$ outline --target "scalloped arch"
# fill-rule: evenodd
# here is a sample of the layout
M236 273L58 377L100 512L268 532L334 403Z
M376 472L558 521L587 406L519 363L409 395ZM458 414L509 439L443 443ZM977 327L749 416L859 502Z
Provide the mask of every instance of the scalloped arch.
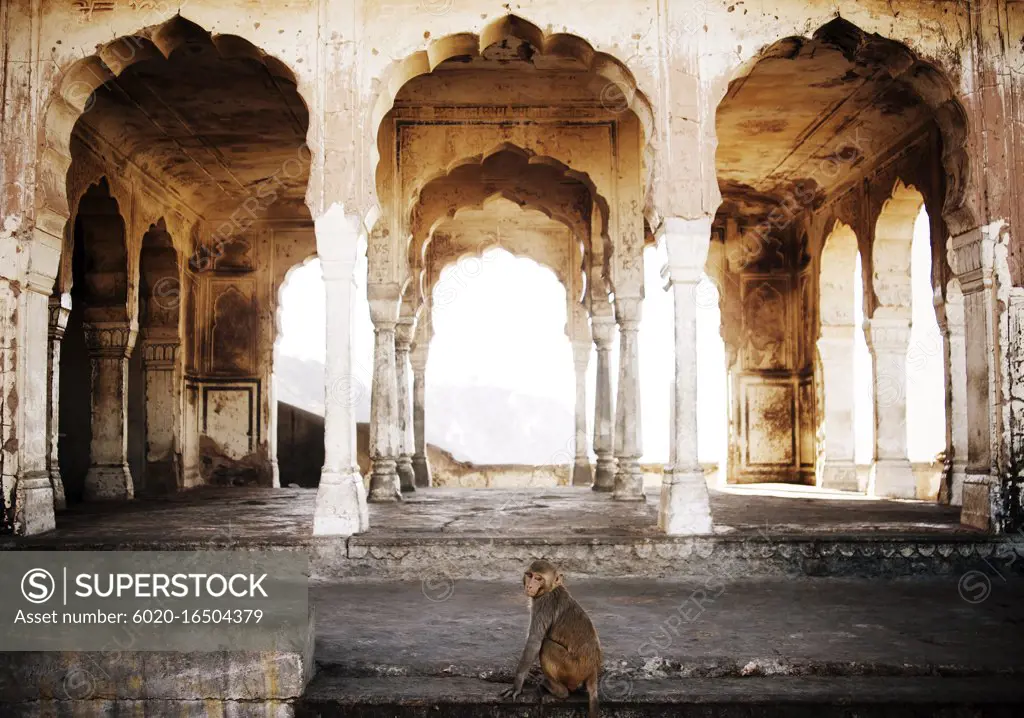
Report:
M974 212L967 202L967 191L973 175L967 145L969 130L968 116L957 96L956 88L945 71L921 57L903 43L862 29L840 16L814 30L811 37L795 35L783 38L765 47L738 65L722 88L716 108L735 83L743 81L762 59L795 57L804 44L812 40L828 40L852 61L884 58L890 79L904 82L932 112L942 140L942 164L947 178L942 213L952 232L957 232L976 227L978 223Z
M567 278L563 279L555 268L523 251L514 251L505 246L487 246L480 244L474 247L465 247L464 250L447 258L437 272L437 278L430 286L424 286L427 280L425 273L421 276L420 285L421 291L424 297L432 301L433 297L433 292L441 282L444 270L472 256L483 259L483 255L489 252L504 252L518 260L527 260L541 269L551 273L556 282L562 285L568 297L570 292L567 283Z
M272 76L298 86L296 75L282 61L265 53L243 37L235 35L214 35L179 14L164 22L115 39L99 48L96 53L75 62L61 74L52 90L44 110L39 176L47 178L48 187L37 195L37 226L53 236L60 237L60 229L70 216L66 179L71 160L70 142L75 123L91 105L93 92L102 85L114 79L132 65L149 59L168 58L181 47L190 44L206 44L214 48L222 59L246 59L261 63ZM300 93L299 99L309 107Z
M646 94L640 90L636 79L624 62L609 54L597 51L589 42L579 36L567 33L546 34L541 28L518 16L508 14L485 25L479 34L468 32L451 34L431 41L426 47L392 63L384 73L380 91L372 106L370 119L371 133L371 166L379 168L380 150L378 144L381 124L388 112L393 108L395 100L402 87L414 78L431 72L444 61L457 57L480 57L487 48L509 37L523 41L540 50L541 54L574 59L581 63L591 72L615 85L621 94L616 100L632 111L639 121L645 145L649 145L654 136L655 122L653 107Z
M418 186L413 201L406 211L410 229L414 226L412 214L420 204L424 195L433 183L445 180L461 170L471 166L479 168L476 172L482 172L486 161L500 153L507 153L522 160L519 171L524 173L532 166L541 165L551 168L556 175L576 181L588 191L592 202L597 207L600 214L602 243L607 245L610 241L608 230L609 209L607 201L598 192L593 182L587 174L574 170L560 161L549 156L536 155L516 145L509 143L502 143L490 150L478 155L460 158L451 162L445 170L434 173ZM513 188L502 188L497 192L493 192L486 196L469 202L464 206L480 208L492 195L501 194L501 190L509 189L513 196L506 198L518 203L516 197L522 195ZM546 208L531 202L528 206L564 223L572 230L573 226ZM410 235L406 249L412 260L413 256L415 238ZM429 229L431 234L439 222L446 218L442 216L431 222ZM420 249L420 254L426 251L430 238L429 233ZM456 206L455 213L459 210L461 206Z

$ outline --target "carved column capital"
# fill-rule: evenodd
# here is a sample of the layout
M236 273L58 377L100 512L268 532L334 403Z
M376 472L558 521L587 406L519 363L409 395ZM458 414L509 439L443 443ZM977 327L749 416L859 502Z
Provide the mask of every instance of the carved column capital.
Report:
M176 339L144 339L142 342L143 360L146 370L172 370L175 366L178 350L180 346L180 341Z
M395 328L395 343L396 351L400 353L409 353L412 347L415 331L415 319L412 317L401 317L397 322Z
M615 338L616 326L614 315L596 315L592 318L591 325L593 340L598 352L609 352L613 347Z
M951 267L956 275L964 295L971 294L993 286L994 252L997 238L991 235L993 231L998 232L998 228L994 229L979 227L947 240L947 253Z
M615 300L615 317L618 324L623 331L638 331L641 319L642 311L642 298L638 297L622 297Z
M70 294L65 293L57 296L51 296L49 299L49 312L48 333L50 340L61 340L65 332L71 309L71 299Z
M893 354L900 355L905 354L909 346L911 327L911 321L909 316L895 316L883 317L877 316L865 321L864 326L866 342L869 348L876 354Z
M98 358L130 358L137 334L137 328L131 322L96 322L84 324L84 328L86 343L90 356Z
M664 242L668 256L667 268L669 281L673 283L685 283L694 284L700 281L707 259L710 243L712 217L704 216L694 219L687 219L676 217L665 217L658 231L659 240Z
M394 329L399 319L401 288L396 282L389 284L368 284L367 289L367 295L372 323L378 329Z

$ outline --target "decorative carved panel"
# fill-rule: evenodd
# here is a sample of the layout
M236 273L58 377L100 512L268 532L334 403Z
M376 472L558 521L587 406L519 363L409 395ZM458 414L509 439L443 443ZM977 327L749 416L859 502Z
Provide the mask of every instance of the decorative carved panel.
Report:
M746 446L744 462L748 468L774 468L788 470L793 466L796 456L795 433L793 429L797 420L794 388L790 382L743 383L744 394L743 399L744 409L743 422L745 426Z
M246 376L255 374L256 356L256 342L258 327L258 311L254 281L212 279L210 283L212 316L210 330L210 368L212 373Z
M793 333L790 324L787 298L790 291L790 280L788 276L745 276L743 278L743 322L744 328L743 365L746 370L782 370L791 368L790 338Z

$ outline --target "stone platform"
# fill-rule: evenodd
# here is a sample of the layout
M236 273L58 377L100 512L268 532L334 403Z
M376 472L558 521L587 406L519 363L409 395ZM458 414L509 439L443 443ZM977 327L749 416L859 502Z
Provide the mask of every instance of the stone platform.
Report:
M0 548L134 550L309 546L314 579L352 578L418 580L499 579L518 574L530 559L543 555L577 576L681 578L688 576L805 575L846 576L962 575L975 570L991 576L1024 569L1024 536L992 537L957 524L957 509L923 502L868 499L854 494L801 487L764 485L711 491L716 533L699 537L668 538L656 530L656 491L642 503L622 503L584 488L527 488L515 490L432 489L416 491L400 503L370 505L371 531L351 538L311 536L311 521L315 492L310 489L205 488L163 498L79 506L59 515L57 530L34 537L0 539Z

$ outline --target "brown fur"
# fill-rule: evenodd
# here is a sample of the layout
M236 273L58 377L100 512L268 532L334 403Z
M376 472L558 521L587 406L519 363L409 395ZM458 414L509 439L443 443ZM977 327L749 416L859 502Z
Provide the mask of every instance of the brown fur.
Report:
M572 597L562 583L562 576L552 564L541 559L533 562L524 574L524 588L531 599L531 620L526 645L517 668L513 687L503 694L515 698L520 694L527 674L538 657L545 678L544 687L557 698L565 698L572 691L585 686L589 696L589 717L598 717L598 681L602 660L601 648L596 630L585 611Z

